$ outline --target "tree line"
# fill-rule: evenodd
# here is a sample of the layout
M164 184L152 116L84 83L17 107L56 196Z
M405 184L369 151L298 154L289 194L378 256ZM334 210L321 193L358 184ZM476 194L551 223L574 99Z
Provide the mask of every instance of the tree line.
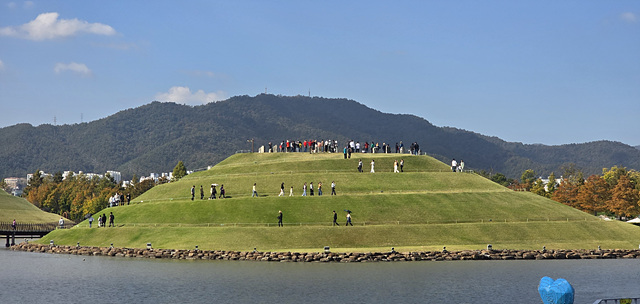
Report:
M90 178L83 174L65 176L59 171L51 176L43 176L38 169L29 180L23 192L23 197L36 206L45 211L61 215L76 222L83 221L88 214L93 214L109 206L109 198L117 194L130 194L133 199L158 184L169 182L162 177L157 183L152 178L137 182L137 176L133 177L132 184L125 188L121 187L107 172L105 178L94 177Z
M520 180L510 179L499 173L490 175L481 170L480 174L504 186L517 191L529 191L583 211L591 213L595 215L602 214L616 217L620 219L634 217L640 214L640 172L622 167L614 166L609 169L604 168L601 175L592 174L585 179L583 174L573 163L562 167L563 173L559 183L556 182L556 177L553 171L549 177L549 182L545 184L542 179L537 176L534 170L528 169L522 173Z
M90 178L83 174L75 175L71 173L66 177L59 171L50 176L43 176L38 169L29 180L23 192L23 197L42 210L60 215L77 222L84 220L90 214L94 214L109 206L109 198L116 194L129 195L133 199L157 185L166 183L170 180L162 176L157 182L151 178L139 181L135 174L130 184L125 188L119 184L107 173L104 178L95 176ZM179 161L173 171L173 180L177 180L187 175L187 170L183 162Z

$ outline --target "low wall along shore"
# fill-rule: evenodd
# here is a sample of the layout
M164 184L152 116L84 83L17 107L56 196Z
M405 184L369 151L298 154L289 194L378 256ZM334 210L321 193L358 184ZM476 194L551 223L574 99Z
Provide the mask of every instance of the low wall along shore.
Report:
M334 253L317 252L313 253L279 252L199 250L141 249L126 248L104 247L63 246L22 243L11 247L12 250L20 251L91 256L102 256L171 259L206 260L237 260L287 262L378 262L401 261L440 261L463 260L530 260L553 259L595 259L640 258L640 250L624 250L618 249L596 250L480 250L446 251L405 252Z

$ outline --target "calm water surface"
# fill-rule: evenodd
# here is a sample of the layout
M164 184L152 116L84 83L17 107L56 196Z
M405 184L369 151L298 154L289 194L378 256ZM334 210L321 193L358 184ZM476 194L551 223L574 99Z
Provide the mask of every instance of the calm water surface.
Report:
M542 276L567 279L576 289L576 303L591 303L598 298L623 296L640 298L640 260L467 261L441 262L346 263L296 263L229 261L187 261L75 256L18 252L0 249L0 303L7 303L392 303L542 303L536 289Z

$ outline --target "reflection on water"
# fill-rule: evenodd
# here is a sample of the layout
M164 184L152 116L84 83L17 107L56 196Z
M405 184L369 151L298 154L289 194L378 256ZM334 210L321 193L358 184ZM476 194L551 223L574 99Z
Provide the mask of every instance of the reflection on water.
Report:
M238 261L195 261L73 256L18 252L0 249L0 298L2 303L70 303L174 303L178 302L199 303L446 303L542 303L536 289L541 277L566 278L576 289L576 303L591 303L598 298L619 296L640 297L640 274L637 270L640 260L561 260L537 261L475 261L367 263L281 263Z

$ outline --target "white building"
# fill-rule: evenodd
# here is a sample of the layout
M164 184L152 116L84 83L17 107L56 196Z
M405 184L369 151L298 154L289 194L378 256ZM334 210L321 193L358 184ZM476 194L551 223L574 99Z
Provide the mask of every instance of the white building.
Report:
M108 171L105 173L107 173L114 179L116 183L120 183L122 181L122 177L121 172L117 171Z

